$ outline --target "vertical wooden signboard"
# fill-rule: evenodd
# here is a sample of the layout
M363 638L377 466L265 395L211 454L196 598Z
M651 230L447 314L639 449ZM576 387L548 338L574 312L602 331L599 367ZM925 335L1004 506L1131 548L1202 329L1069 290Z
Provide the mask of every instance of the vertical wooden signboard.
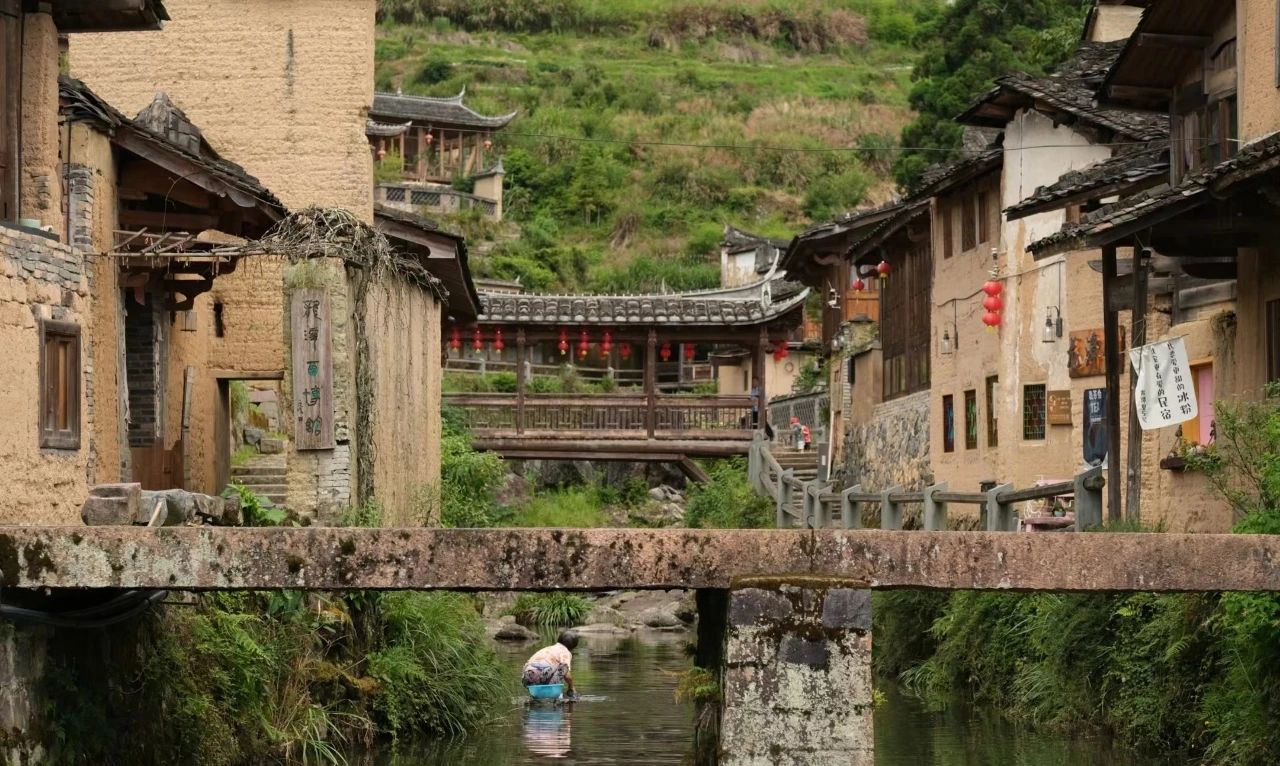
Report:
M329 297L323 289L300 289L294 291L291 298L291 343L295 423L294 440L297 450L315 450L335 448L331 342L331 322Z

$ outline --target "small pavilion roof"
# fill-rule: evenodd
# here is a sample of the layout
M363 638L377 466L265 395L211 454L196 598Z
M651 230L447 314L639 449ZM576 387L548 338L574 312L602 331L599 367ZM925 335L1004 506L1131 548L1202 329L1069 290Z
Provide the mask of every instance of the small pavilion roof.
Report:
M1145 192L1104 207L1087 215L1080 223L1066 225L1058 232L1032 243L1027 249L1039 259L1070 251L1088 249L1116 242L1130 234L1138 232L1200 206L1225 193L1236 184L1259 176L1280 167L1280 132L1245 147L1234 157L1198 174L1189 176L1173 187L1163 187Z
M379 204L375 206L375 228L393 241L418 255L423 267L433 276L440 280L448 291L448 314L456 318L471 319L478 315L479 298L469 267L466 242L462 236L443 229L433 220Z
M802 306L810 292L807 288L779 279L765 279L746 286L679 293L626 295L532 294L480 291L481 322L535 325L692 326L749 326L768 323Z
M380 123L395 123L405 121L424 123L437 127L455 127L488 130L500 129L509 124L516 115L516 110L501 116L487 116L479 114L463 103L465 88L454 97L432 97L383 92L375 93L370 116L373 121Z
M386 137L397 136L405 134L412 125L412 121L400 123L385 123L370 119L366 119L366 136Z

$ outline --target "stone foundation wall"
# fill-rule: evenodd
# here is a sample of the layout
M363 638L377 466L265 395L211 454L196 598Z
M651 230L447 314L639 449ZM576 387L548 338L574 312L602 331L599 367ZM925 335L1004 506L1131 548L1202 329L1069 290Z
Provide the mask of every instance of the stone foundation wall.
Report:
M843 455L844 486L862 485L866 491L875 491L896 485L916 490L932 483L933 475L930 461L929 418L929 391L919 393L881 403L875 407L870 418L862 422L851 422L845 427Z
M9 622L0 622L0 743L0 751L6 764L40 763L45 753L37 738L36 726L42 707L39 691L49 649L50 630L43 628L21 627Z

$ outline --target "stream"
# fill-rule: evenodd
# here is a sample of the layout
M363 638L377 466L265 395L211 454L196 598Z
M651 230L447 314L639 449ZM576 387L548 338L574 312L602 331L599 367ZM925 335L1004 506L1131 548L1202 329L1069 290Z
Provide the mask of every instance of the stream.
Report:
M622 638L584 635L574 657L574 675L584 700L569 706L526 706L516 685L510 706L500 712L492 726L458 741L428 743L349 755L351 766L519 766L553 761L574 764L689 764L693 724L693 706L675 703L673 694L678 675L691 665L684 647L693 634L671 634L645 631ZM943 713L929 712L919 702L891 687L882 689L888 700L875 714L877 766L989 766L1061 766L1065 764L1107 764L1111 766L1169 766L1186 763L1186 758L1151 758L1114 746L1104 737L1069 736L1032 731L979 708L956 706ZM537 645L497 647L515 680L525 659Z

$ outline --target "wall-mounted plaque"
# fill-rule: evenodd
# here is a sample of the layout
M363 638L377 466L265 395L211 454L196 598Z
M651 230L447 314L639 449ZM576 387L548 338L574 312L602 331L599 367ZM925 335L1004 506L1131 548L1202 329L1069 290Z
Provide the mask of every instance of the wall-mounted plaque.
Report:
M1104 330L1100 328L1085 330L1069 332L1068 363L1069 375L1073 378L1100 376L1105 374L1105 353ZM1119 330L1120 346L1118 353L1123 355L1125 331L1122 326Z
M1049 390L1047 394L1047 421L1049 425L1072 425L1072 399L1070 390Z
M335 445L331 347L331 324L328 295L323 289L298 289L291 295L291 336L293 403L295 417L294 442L298 450L333 449Z

